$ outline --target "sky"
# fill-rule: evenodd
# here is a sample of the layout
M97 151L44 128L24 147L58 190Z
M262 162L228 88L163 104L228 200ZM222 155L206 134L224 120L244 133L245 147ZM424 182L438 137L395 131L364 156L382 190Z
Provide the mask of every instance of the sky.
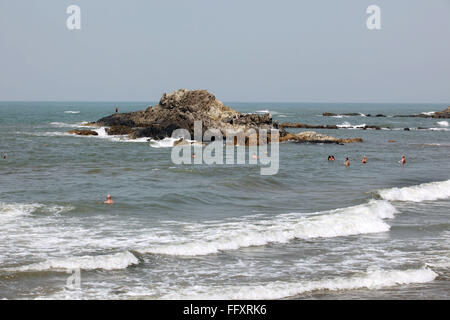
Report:
M221 101L288 102L387 102L450 103L450 0L313 0L309 1L289 0L122 0L0 0L0 101L157 101L163 93L181 88L192 89L208 89ZM81 10L81 30L70 30L66 28L67 8L71 5L78 5ZM381 30L369 30L366 25L368 5L377 4L381 10Z

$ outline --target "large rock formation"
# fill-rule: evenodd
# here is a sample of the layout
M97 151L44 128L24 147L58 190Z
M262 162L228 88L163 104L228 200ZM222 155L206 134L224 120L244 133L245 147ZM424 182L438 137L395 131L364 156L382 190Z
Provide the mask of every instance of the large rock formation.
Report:
M125 132L135 138L142 137L147 137L161 139L170 136L175 129L186 129L193 137L194 131L194 121L202 121L202 128L204 133L208 129L220 129L224 135L227 129L235 130L264 129L278 128L277 122L272 121L272 116L269 114L262 115L252 114L243 114L230 108L216 99L214 95L205 90L195 90L189 91L184 89L180 89L170 94L164 94L160 100L159 104L153 107L149 106L146 110L120 114L115 114L98 120L95 124L101 126L106 126L110 127L110 132ZM115 128L120 126L120 130ZM128 127L128 131L123 129Z
M87 124L91 126L99 126L108 127L104 130L110 135L127 135L132 138L148 137L154 139L161 139L171 136L175 129L186 129L194 139L194 121L202 121L202 134L209 129L220 130L225 137L227 130L247 133L254 128L258 142L259 130L264 129L268 131L267 142L271 142L270 129L279 129L280 141L326 142L331 143L356 142L351 139L345 140L317 134L313 136L303 133L299 135L293 135L280 128L277 122L272 120L272 116L268 114L261 115L255 114L244 114L230 108L216 99L214 95L205 90L187 90L181 89L169 94L164 94L156 106L150 106L145 110L126 113L117 113L100 119L96 122ZM250 140L248 135L245 139L245 144L249 146ZM187 144L186 140L179 140L176 144ZM79 134L87 134L86 131L81 130Z

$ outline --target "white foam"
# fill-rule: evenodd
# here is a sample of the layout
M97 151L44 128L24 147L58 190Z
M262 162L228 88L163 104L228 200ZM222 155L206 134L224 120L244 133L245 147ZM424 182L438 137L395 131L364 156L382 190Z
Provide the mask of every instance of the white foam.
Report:
M60 258L50 259L42 262L20 267L7 269L7 271L20 272L34 271L61 270L75 269L92 270L98 269L107 270L118 270L127 268L129 266L138 264L139 260L129 251L128 251L118 253L109 255L87 256L65 258Z
M174 146L175 141L180 140L176 138L167 137L161 140L157 140L151 139L150 142L150 146L154 148L169 148Z
M423 112L420 114L431 116L435 114L435 111L432 111L428 112Z
M266 299L278 299L296 296L304 293L324 290L331 291L361 289L365 288L370 289L379 289L385 287L390 287L401 285L431 282L439 275L428 268L423 269L395 270L376 270L367 272L360 275L355 275L351 277L339 277L314 281L282 282L278 281L265 284L242 286L217 287L196 286L163 296L162 299L224 300L245 299L259 300Z
M31 214L35 212L36 210L41 209L44 213L57 214L73 210L73 207L69 206L49 205L45 205L37 203L27 204L13 203L9 203L0 202L0 218L4 223L6 219L10 220L11 219Z
M409 201L414 202L431 201L435 200L444 199L450 197L450 180L446 180L448 181L444 181L427 183L409 187L398 188L382 189L376 192L384 199L391 201Z
M365 124L353 125L348 122L345 122L339 125L336 126L340 128L357 129L363 128L367 125Z
M391 227L382 220L392 218L397 211L393 206L386 201L371 200L368 204L305 215L297 213L279 215L268 219L263 219L259 216L252 219L243 219L237 222L227 222L208 224L198 224L185 226L185 230L192 229L193 233L186 238L173 241L169 244L162 243L137 250L144 253L191 256L212 254L225 250L234 250L245 247L265 245L269 243L285 243L294 239L306 239L322 237L335 237L384 232L388 231Z
M259 113L267 113L272 114L274 115L279 114L279 113L275 111L265 110L258 110L254 112Z
M444 127L448 127L449 126L449 122L447 121L441 121L437 122L437 124Z
M449 129L447 128L430 128L427 130L434 131L449 131Z
M77 123L73 123L55 122L50 122L51 125L55 127L62 128L79 128L83 127L87 128L90 127L85 125L89 122L83 122Z
M75 111L67 110L69 111L64 111L64 113L69 114L78 114L81 112L79 111Z

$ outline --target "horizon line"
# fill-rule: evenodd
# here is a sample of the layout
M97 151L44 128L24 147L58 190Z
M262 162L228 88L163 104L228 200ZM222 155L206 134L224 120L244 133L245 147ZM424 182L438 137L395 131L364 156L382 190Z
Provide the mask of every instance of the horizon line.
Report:
M347 101L285 101L234 101L218 100L225 104L230 103L294 103L305 104L309 103L314 104L327 104L325 103L334 104L397 104L446 104L450 105L450 101L445 102L443 101L434 102L428 101L405 101L401 102L387 101L374 102L366 101L357 101L353 102ZM159 102L156 100L0 100L0 103L15 103L19 102L28 103L43 103L47 102L52 103L83 103L87 102L112 103L136 103Z

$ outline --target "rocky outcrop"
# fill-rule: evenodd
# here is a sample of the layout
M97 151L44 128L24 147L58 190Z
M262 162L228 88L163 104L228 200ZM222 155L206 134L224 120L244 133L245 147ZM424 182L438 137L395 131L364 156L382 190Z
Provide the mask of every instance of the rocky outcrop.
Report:
M121 125L115 125L117 126L112 126L108 128L105 129L106 133L109 135L126 135L130 134L134 132L133 128L127 126Z
M424 113L412 115L397 115L394 117L411 117L430 118L450 118L450 106L444 110L439 112L429 113Z
M369 125L354 127L349 127L333 125L314 125L299 123L282 123L278 126L281 128L295 128L316 129L359 129L363 130L370 129L380 130L383 128L390 129L390 127L384 127L373 125Z
M307 131L296 134L288 133L284 137L280 137L280 142L288 141L302 143L324 143L339 144L348 143L363 142L363 138L359 138L349 139L350 138L343 139L337 138L322 134L317 133L313 131Z
M103 118L94 123L97 125L113 127L117 126L130 128L130 134L131 138L147 137L159 139L170 136L175 129L186 129L192 136L194 133L194 121L202 121L203 132L209 129L220 129L224 135L227 129L233 130L266 129L278 128L278 124L272 120L272 116L269 114L262 115L252 114L243 114L230 108L216 99L214 95L205 90L190 90L181 89L169 94L164 94L161 98L159 104L154 107L150 106L146 110L128 113L116 114Z
M311 132L294 135L287 132L274 121L269 113L263 115L255 114L244 114L232 109L216 99L214 95L205 90L189 90L181 89L169 94L163 94L157 106L150 106L144 110L126 113L116 113L86 125L106 127L105 131L110 135L127 135L131 138L147 137L153 139L162 139L171 136L175 129L186 129L194 139L194 121L201 121L203 133L209 129L220 130L225 137L227 130L248 133L252 128L258 138L261 129L268 130L267 143L271 143L270 129L279 129L280 141L335 143L355 142L351 139L339 139ZM84 135L88 135L89 130L73 130L72 133ZM191 142L181 139L176 141L174 145L191 144ZM244 145L249 145L255 141L246 136ZM91 131L92 135L97 135L96 131ZM305 124L304 128L311 128ZM235 141L231 143L239 143Z
M73 134L85 136L98 136L98 133L95 131L83 129L76 129L68 131L69 134Z

